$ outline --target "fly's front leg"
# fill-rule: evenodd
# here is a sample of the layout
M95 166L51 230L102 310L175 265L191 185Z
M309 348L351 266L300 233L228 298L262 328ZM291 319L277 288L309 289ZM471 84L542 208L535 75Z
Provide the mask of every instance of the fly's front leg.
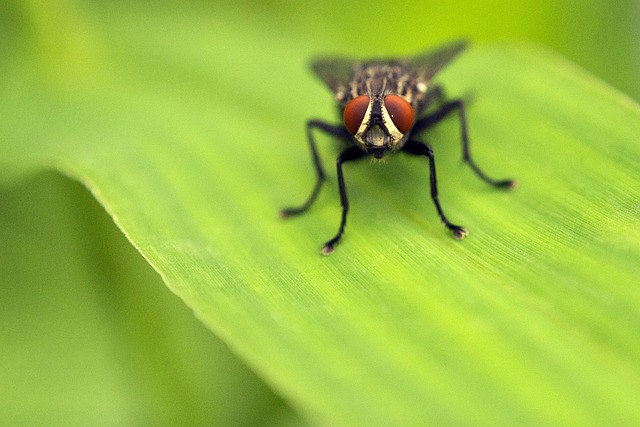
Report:
M342 167L343 163L359 159L367 155L367 153L355 146L351 146L341 153L338 157L336 163L337 168L338 184L341 198L342 212L339 230L333 238L326 242L322 250L323 255L329 255L334 251L334 247L339 241L344 233L349 205L346 186L345 184Z
M462 239L468 235L468 231L464 227L457 225L451 223L445 215L440 204L438 193L434 154L431 148L424 143L412 140L410 140L403 146L402 151L406 152L413 155L423 155L427 157L429 161L430 177L430 189L431 197L434 203L438 213L442 221L449 230L451 230L456 239Z
M415 134L423 131L441 121L451 113L457 111L460 119L463 159L472 169L480 179L495 187L511 189L516 187L516 181L511 179L501 180L495 180L488 176L475 162L471 157L464 103L461 99L457 99L442 104L437 111L418 120L414 125L412 132Z
M340 138L349 139L350 137L343 125L333 125L317 120L309 120L307 123L307 135L310 147L313 162L316 172L316 182L311 194L305 203L300 206L284 208L280 212L280 217L286 217L303 213L311 206L316 199L323 183L326 179L326 175L322 166L312 131L315 128L323 131L326 133Z

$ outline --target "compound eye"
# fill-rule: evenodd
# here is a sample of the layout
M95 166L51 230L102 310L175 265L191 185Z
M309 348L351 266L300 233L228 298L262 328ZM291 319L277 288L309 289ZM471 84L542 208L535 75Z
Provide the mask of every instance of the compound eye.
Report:
M411 106L403 97L396 95L387 95L385 98L385 106L396 128L403 134L405 134L410 131L413 125L414 117L414 112Z
M343 119L345 127L350 134L355 135L360 127L363 121L370 102L369 96L365 95L360 95L347 103L343 113Z

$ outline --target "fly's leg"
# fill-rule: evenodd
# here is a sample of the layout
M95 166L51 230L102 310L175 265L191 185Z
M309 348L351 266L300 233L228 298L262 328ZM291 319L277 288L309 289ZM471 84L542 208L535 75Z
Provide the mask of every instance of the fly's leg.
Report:
M440 204L438 193L434 154L432 149L424 143L412 140L410 140L403 146L402 151L406 152L413 155L424 155L429 159L430 179L430 187L431 197L434 203L438 213L442 221L445 225L453 234L456 239L462 239L468 235L468 231L464 227L457 225L451 223L445 215Z
M316 172L316 182L311 194L305 203L300 206L284 208L280 212L280 217L286 217L300 214L308 210L316 199L318 195L322 185L326 178L326 176L319 157L312 131L315 128L323 131L328 134L341 138L348 139L350 136L345 129L343 125L333 125L317 120L309 120L307 123L307 135L310 147L313 162Z
M351 146L341 153L336 160L338 183L342 208L342 212L340 226L338 232L333 238L326 242L322 250L322 254L327 255L331 254L334 250L334 246L338 243L344 233L349 205L346 186L345 184L342 167L343 163L359 159L367 155L367 153L361 150L359 147Z
M440 106L438 110L416 121L412 131L413 134L419 133L441 121L451 113L457 111L460 119L463 159L472 169L480 179L495 187L510 189L517 187L517 182L511 179L499 180L492 179L479 167L471 157L469 140L468 136L466 116L464 106L464 102L460 99L456 99L445 103Z

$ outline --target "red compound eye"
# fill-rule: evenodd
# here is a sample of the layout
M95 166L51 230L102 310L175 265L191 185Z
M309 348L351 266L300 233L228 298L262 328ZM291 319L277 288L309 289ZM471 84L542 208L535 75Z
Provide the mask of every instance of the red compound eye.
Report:
M405 99L397 95L387 95L385 98L385 106L396 128L403 134L407 133L413 127L414 113L413 109L411 106Z
M361 95L348 102L344 110L343 119L345 127L351 135L355 135L363 122L370 100L369 96L365 95Z

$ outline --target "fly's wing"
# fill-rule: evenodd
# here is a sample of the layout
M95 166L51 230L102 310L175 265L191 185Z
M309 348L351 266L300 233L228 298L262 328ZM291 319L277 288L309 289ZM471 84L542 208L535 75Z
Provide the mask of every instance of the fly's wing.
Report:
M353 79L355 72L360 62L345 58L322 58L316 60L311 63L311 67L314 72L329 88L334 94L339 104L343 105L348 101L351 83Z
M418 56L400 61L401 66L409 77L405 83L405 87L401 89L406 99L410 102L417 114L421 114L427 106L428 100L427 92L429 91L432 78L438 72L445 66L467 46L466 41L458 41L433 50L428 51Z
M407 60L403 61L406 65L415 75L418 82L427 85L436 73L445 66L466 47L467 41L457 41L434 50L428 51L422 54Z

